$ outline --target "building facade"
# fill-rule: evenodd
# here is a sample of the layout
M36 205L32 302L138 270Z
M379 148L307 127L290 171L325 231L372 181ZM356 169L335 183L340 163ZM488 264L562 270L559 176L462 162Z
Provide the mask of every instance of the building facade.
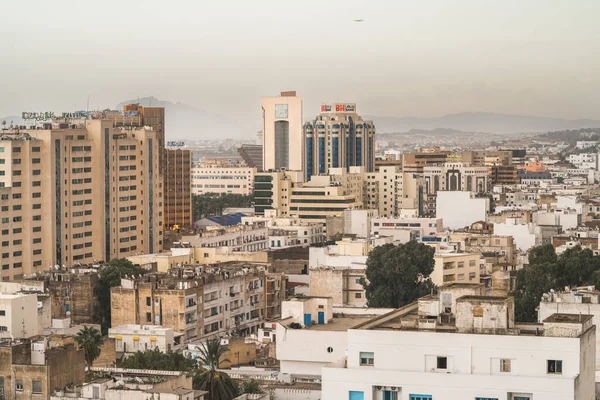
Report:
M463 163L446 163L440 166L428 166L423 168L423 174L427 194L435 194L439 191L465 191L482 193L488 190L488 168L484 166L473 166Z
M374 171L375 149L375 127L373 121L364 120L357 113L355 104L349 103L347 104L327 104L321 106L321 113L312 122L308 122L303 126L304 144L304 177L306 182L314 175L328 174L331 168L348 168L352 166L364 167L365 171L370 172Z
M467 293L478 289L476 284L472 290L465 285L454 285L449 288L441 288L439 295L425 296L415 303L348 330L347 343L347 355L322 368L322 398L362 400L382 399L403 400L459 399L556 400L563 399L590 400L595 398L595 357L595 328L590 315L554 314L539 324L517 327L514 318L514 302L512 297L495 297ZM323 341L315 341L313 347L323 350Z
M210 193L219 194L230 194L249 195L253 193L254 181L254 177L257 173L257 169L240 164L207 163L203 163L192 169L192 194L199 195Z
M295 91L282 92L280 96L262 97L261 102L263 125L263 171L284 169L291 170L302 170L303 164L303 148L302 137L303 107L302 98L296 95Z
M176 225L182 227L186 227L192 225L192 187L191 172L192 168L191 157L191 150L179 149L165 149L164 154L166 169L164 179L164 228L170 228Z
M155 132L144 128L117 128L112 120L84 119L48 125L46 129L4 131L0 144L0 193L2 245L1 274L3 280L14 280L55 265L68 265L120 258L141 252L153 252L162 250L163 206L163 185L158 162L158 145Z

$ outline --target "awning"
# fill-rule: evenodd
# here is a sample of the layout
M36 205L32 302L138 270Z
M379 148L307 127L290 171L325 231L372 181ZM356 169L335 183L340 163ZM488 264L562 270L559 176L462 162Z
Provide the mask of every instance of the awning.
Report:
M139 337L133 337L134 342L135 341L139 341Z
M114 337L116 338L114 339L118 340L122 340L122 336L118 335Z
M150 341L151 341L155 342L156 340L156 338L154 337L150 337Z

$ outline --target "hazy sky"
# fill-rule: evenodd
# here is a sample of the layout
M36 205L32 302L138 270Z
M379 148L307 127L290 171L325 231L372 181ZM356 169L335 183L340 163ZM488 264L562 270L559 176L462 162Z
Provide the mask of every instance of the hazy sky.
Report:
M566 118L600 118L600 0L452 0L342 0L217 0L213 1L147 0L135 1L37 0L3 0L0 27L0 115L13 115L25 111L51 110L61 112L84 108L89 94L91 108L113 107L122 100L153 95L163 100L180 101L228 116L254 128L260 126L260 95L275 95L281 90L296 90L305 99L305 116L318 114L318 103L332 101L357 102L359 113L383 116L434 116L463 111L486 111Z

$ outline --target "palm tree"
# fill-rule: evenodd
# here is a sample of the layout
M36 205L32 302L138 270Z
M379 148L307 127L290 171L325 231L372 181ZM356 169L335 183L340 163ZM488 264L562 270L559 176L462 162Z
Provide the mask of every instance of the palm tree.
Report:
M201 367L195 371L193 378L193 385L194 389L208 391L208 400L231 400L238 395L238 388L233 380L229 375L218 370L220 362L229 362L228 359L222 358L225 353L229 351L228 346L221 344L220 338L208 340L206 343L202 343L199 350L199 356L197 360Z
M88 367L91 367L94 361L94 360L98 358L101 352L100 346L102 342L102 337L99 331L95 327L84 326L77 334L75 337L75 341L76 341L80 349L83 349L84 353L85 361Z

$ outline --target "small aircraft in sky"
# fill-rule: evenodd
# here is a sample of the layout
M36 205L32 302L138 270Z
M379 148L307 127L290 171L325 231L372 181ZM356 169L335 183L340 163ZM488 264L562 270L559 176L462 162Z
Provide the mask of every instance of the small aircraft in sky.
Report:
M358 22L359 23L364 21L364 19L355 19L354 22Z

